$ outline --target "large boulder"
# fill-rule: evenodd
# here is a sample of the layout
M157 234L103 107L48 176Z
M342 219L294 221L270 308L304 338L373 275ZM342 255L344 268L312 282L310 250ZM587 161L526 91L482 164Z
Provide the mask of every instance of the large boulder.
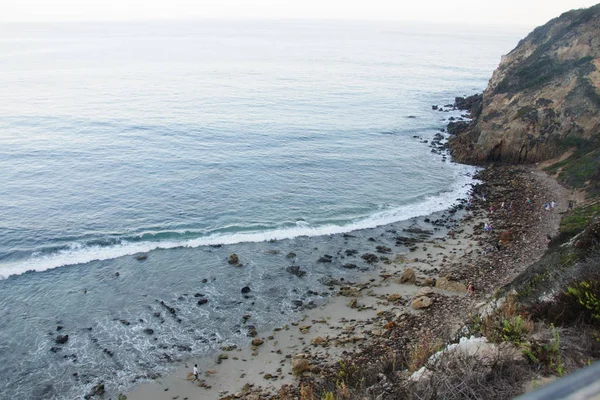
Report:
M433 303L432 299L426 296L422 296L415 298L411 303L411 308L415 310L418 310L430 307Z
M310 364L308 360L304 358L302 358L296 357L292 359L292 372L294 376L298 376L305 372L310 370Z
M444 277L437 280L435 286L437 288L448 291L459 293L466 293L467 289L467 287L463 284L459 282L453 281L451 281Z
M400 278L398 279L398 283L403 284L408 283L413 285L416 281L416 275L415 271L411 268L406 268L408 269L404 270Z
M235 266L240 266L239 259L238 255L234 253L233 253L229 256L228 261L228 263Z

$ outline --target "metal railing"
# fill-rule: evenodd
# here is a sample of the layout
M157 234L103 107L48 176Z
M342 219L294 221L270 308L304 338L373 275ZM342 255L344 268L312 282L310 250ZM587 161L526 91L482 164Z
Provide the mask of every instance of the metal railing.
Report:
M600 361L573 373L531 392L518 397L514 400L557 400L561 399L574 400L600 400Z

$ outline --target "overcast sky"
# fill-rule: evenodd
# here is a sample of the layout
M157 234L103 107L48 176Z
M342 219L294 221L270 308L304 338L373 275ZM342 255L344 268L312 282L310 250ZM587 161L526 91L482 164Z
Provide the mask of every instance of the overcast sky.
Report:
M504 0L498 1L476 0L278 0L0 0L0 22L19 21L111 20L171 19L217 18L301 18L416 21L454 22L497 25L519 25L530 27L540 25L564 12L574 8L588 7L595 4L598 0Z

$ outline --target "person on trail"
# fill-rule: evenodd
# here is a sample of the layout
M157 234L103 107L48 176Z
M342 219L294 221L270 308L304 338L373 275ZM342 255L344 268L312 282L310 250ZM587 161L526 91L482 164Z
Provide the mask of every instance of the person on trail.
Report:
M552 200L550 204L551 209L554 209L556 206L556 202Z
M546 236L546 245L549 246L551 241L551 236L552 235L548 234Z
M198 380L199 378L199 374L197 366L197 364L195 364L193 368L193 373L195 377L195 380Z
M474 290L474 286L472 282L471 282L468 284L467 291L465 294L465 296L473 296L475 294Z

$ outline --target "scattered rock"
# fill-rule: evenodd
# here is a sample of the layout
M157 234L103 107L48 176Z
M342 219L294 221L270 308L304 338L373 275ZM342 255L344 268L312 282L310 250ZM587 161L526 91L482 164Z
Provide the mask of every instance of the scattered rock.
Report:
M233 253L229 256L228 261L228 263L232 265L239 265L239 258L237 254Z
M139 254L135 256L136 260L141 261L146 260L148 258L148 254L142 253L144 254Z
M291 267L287 267L286 270L287 272L298 277L302 277L302 276L306 275L306 271L304 271L298 266L289 266Z
M426 278L422 281L421 285L424 286L435 286L436 282L436 279L434 278Z
M408 268L403 271L403 272L401 276L398 280L399 283L402 284L408 283L413 284L416 282L416 276L415 272L412 268Z
M287 254L286 258L291 259L291 258L295 258L297 257L296 253L292 252L291 252Z
M379 259L378 258L375 254L370 253L366 253L360 256L366 262L370 264L376 263Z
M417 310L427 308L431 306L433 302L430 298L425 296L421 296L414 299L411 304L412 309Z
M309 361L303 358L295 358L293 359L292 360L292 372L294 376L298 376L305 372L310 370L310 366Z
M387 298L389 302L397 302L397 301L402 299L402 296L399 294L393 294L389 295L388 298Z
M55 341L58 344L65 344L68 340L69 339L69 335L58 335Z
M145 333L149 335L152 335L154 332L154 330L150 328L146 328L142 331Z
M259 346L263 344L264 342L264 340L260 338L256 338L252 340L251 344L254 346Z
M467 288L464 284L454 281L447 280L449 279L445 277L437 280L435 286L437 288L448 291L460 293L466 293Z
M331 255L325 254L317 260L317 262L326 263L331 263L333 259L333 257Z
M242 294L246 294L250 292L251 291L250 287L246 286L242 288L241 291Z

